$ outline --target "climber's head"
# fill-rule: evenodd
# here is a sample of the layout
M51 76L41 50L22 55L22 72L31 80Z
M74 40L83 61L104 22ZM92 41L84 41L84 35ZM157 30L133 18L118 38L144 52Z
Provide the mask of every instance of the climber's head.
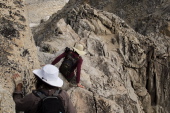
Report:
M84 50L84 46L81 44L76 44L75 47L72 48L81 56L86 54L86 52Z
M34 75L41 81L38 82L43 83L44 81L44 83L53 87L62 87L63 83L63 80L58 77L59 73L59 72L58 68L53 65L49 64L48 64L44 66L40 69L33 70Z

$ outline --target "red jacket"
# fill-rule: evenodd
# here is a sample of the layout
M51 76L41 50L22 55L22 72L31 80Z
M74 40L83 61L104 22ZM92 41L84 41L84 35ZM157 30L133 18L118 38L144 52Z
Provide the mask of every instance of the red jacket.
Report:
M82 57L80 57L78 53L74 52L70 53L72 54L72 56L76 58L79 57L78 62L77 60L77 65L75 66L73 70L69 76L69 78L72 78L74 75L74 71L77 67L76 80L76 82L79 83L80 81L80 80L81 66L83 61ZM51 64L54 65L59 62L62 58L64 58L68 55L67 52L65 52L63 53L56 58Z

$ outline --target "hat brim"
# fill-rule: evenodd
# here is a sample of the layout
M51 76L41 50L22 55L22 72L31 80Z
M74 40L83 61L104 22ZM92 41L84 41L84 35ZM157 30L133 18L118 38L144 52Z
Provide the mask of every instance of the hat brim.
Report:
M58 77L57 80L49 81L47 81L43 79L42 80L43 74L41 69L35 69L37 70L33 70L33 73L38 77L44 82L52 86L58 87L62 87L63 85L63 80Z
M87 53L85 51L81 51L73 47L74 50L81 56L85 55Z

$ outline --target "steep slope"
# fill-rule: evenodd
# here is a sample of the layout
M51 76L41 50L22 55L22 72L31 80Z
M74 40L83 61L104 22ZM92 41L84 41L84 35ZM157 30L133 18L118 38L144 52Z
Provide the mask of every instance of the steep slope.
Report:
M170 21L170 1L166 0L149 0L151 1L143 0L136 0L138 1L130 0L125 0L122 2L117 0L115 4L116 4L116 7L112 8L106 8L108 7L110 3L106 4L106 6L102 8L110 11L115 13L121 17L122 18L138 32L144 35L145 35L149 34L153 32L162 33L166 31L168 24ZM165 34L169 36L168 33L163 33Z
M31 89L33 85L33 78L32 69L38 68L39 64L37 55L37 51L34 42L30 29L28 26L27 22L27 18L25 10L25 8L22 1L20 0L21 1L13 0L15 1L7 0L1 0L0 3L0 55L0 112L3 113L15 113L15 105L13 101L12 94L14 90L15 86L11 78L13 74L18 73L22 76L24 87L24 94L28 93Z
M110 12L115 14L122 18L124 20L136 31L144 35L147 35L153 32L163 33L166 35L170 36L169 34L170 30L168 28L170 21L170 1L168 0L149 0L151 1L145 0L104 0L106 1L100 0L70 0L68 6L78 6L82 4L87 3L96 8L100 10L102 10Z
M76 5L66 6L59 12L55 14L45 23L33 30L35 42L40 48L39 57L42 64L50 63L55 57L63 51L66 46L71 47L80 42L86 46L86 51L89 53L83 57L84 60L81 78L81 82L86 86L86 89L76 88L70 88L66 81L64 88L67 89L79 113L86 113L88 112L93 113L97 112L106 113L122 112L127 113L132 113L130 112L139 113L143 112L150 113L168 113L169 111L169 79L165 80L165 76L169 78L169 46L170 42L169 38L161 34L151 34L147 36L144 36L136 32L131 28L121 19L115 15L104 11L95 9L86 4L78 7Z

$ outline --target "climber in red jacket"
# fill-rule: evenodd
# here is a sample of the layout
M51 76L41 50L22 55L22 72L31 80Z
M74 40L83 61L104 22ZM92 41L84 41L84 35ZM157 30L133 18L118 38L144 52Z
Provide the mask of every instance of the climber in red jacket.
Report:
M76 78L77 86L83 88L85 87L83 86L79 83L80 81L81 67L83 60L81 56L86 54L86 52L82 50L84 49L84 48L82 44L76 44L76 46L72 48L74 49L72 50L67 47L66 46L65 52L58 56L51 64L54 65L59 62L63 57L64 59L59 69L62 75L69 81L72 81L70 80L74 77L75 73L74 75L74 70L77 69L76 76Z

